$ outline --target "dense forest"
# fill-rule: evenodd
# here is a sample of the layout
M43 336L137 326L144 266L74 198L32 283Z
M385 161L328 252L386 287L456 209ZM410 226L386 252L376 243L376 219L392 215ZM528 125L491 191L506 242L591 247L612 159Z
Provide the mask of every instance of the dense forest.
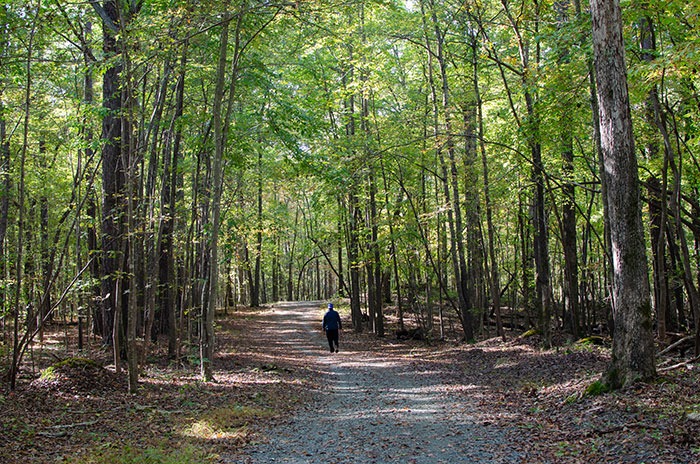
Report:
M169 357L196 356L204 379L212 378L216 312L282 300L348 299L353 329L385 335L390 314L398 331L419 330L424 337L473 340L514 330L537 330L545 347L594 334L613 335L613 363L605 378L613 388L654 374L654 337L664 346L681 339L694 341L700 321L700 102L697 55L700 50L700 5L680 0L617 3L605 0L491 0L487 1L381 0L100 0L4 0L0 14L0 353L12 388L30 346L52 322L78 323L80 338L96 337L113 352L116 368L126 361L130 390L137 387L140 359L157 343L166 343Z

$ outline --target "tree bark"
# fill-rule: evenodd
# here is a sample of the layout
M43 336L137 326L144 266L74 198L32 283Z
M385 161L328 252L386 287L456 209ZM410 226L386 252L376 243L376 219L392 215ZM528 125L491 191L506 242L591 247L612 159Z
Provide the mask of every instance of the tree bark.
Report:
M223 173L222 161L225 148L224 124L222 119L222 104L224 92L225 74L227 63L227 52L229 37L230 14L226 13L224 17L220 38L220 44L216 77L216 86L214 96L212 114L215 150L211 166L211 200L210 204L211 212L211 225L206 250L206 259L208 263L207 282L204 290L200 339L200 358L201 376L204 381L213 381L212 361L214 354L214 321L218 282L218 238L220 219L221 182ZM233 99L233 94L228 96Z
M590 0L597 89L600 114L601 142L603 162L602 171L606 180L608 203L607 219L611 235L613 275L613 314L615 330L611 363L604 377L605 383L614 389L655 376L654 346L653 342L649 286L646 255L640 205L637 165L635 154L625 63L620 6L618 0Z
M174 132L172 151L172 158L168 164L170 168L169 177L164 176L162 192L162 205L164 211L160 229L161 238L160 242L158 286L160 290L161 313L167 317L168 337L168 356L172 358L176 357L179 335L177 320L177 271L175 263L174 235L177 225L176 216L177 192L179 180L178 165L181 155L182 125L178 123L184 112L184 87L187 59L188 44L185 42L180 59L180 71L178 75L175 93L175 110L171 124L170 132Z
M563 285L564 305L564 321L574 337L578 338L580 333L579 296L578 286L579 286L577 239L576 194L574 178L574 163L573 140L571 129L572 119L570 115L573 109L561 103L560 108L560 122L562 169L564 178L562 186L563 199L561 223L562 243L564 258L564 281ZM569 22L570 0L564 0L556 4L558 29L563 29ZM563 64L570 61L570 51L568 45L564 44L560 53L559 62ZM573 87L570 76L567 74L562 77L565 81L567 91Z
M32 65L37 25L42 10L41 3L37 2L34 19L31 23L32 27L28 33L28 39L26 53L26 58L23 63L26 71L26 78L23 96L22 141L19 163L17 230L17 248L14 274L15 282L15 290L11 307L13 329L12 346L12 358L9 371L10 389L15 391L17 376L19 371L22 348L19 337L20 309L23 280L22 266L26 215L25 210L25 168L29 145L29 129L33 84Z
M257 160L257 184L256 207L256 220L255 249L254 264L251 282L251 307L259 307L261 300L261 270L262 246L263 236L262 232L263 224L263 190L262 167L262 153L259 150Z
M102 253L101 260L102 268L100 273L102 277L102 319L105 325L101 331L105 345L115 341L114 328L115 312L121 312L122 308L117 305L118 275L121 270L119 263L123 261L123 218L125 211L125 169L126 161L122 159L123 152L122 147L122 103L121 79L122 67L119 47L115 32L105 24L103 28L103 51L106 57L114 59L113 64L105 70L103 77L103 106L105 113L102 123L102 163L103 167L102 174L103 201L102 210ZM106 0L103 5L103 9L113 23L119 23L121 17L117 0Z
M483 184L484 188L484 201L486 212L489 262L490 277L491 303L494 311L497 335L505 341L506 338L503 326L500 296L500 278L499 265L496 254L495 245L496 230L493 221L493 207L490 190L489 170L488 166L486 145L484 135L483 104L478 76L478 43L475 36L471 37L473 79L474 87L474 94L476 99L477 117L477 134L481 156Z

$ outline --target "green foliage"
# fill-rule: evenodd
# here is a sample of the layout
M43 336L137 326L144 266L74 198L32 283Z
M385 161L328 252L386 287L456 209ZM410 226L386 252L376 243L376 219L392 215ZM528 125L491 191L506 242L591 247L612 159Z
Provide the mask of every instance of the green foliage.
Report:
M108 445L102 449L91 452L84 456L66 458L63 462L73 464L183 464L216 462L216 456L212 455L202 448L192 445L187 445L174 449L171 443L166 443L156 447L143 447L139 445Z
M181 432L185 436L201 440L224 439L244 439L250 432L248 429L248 424L258 419L271 417L276 414L272 409L266 408L246 406L236 404L231 406L217 408L199 415L197 419L185 426Z
M597 396L605 394L610 392L611 388L607 384L600 380L598 380L589 385L585 390L585 396Z
M539 335L540 333L539 329L535 328L533 328L526 331L519 336L522 338L528 338Z
M25 204L17 209L16 185L12 186L3 260L6 276L14 266L20 237L24 243L24 288L19 289L21 309L38 300L49 268L57 272L49 293L55 299L90 257L101 256L99 250L88 250L88 236L93 229L99 245L101 217L88 218L83 202L89 186L101 204L100 160L102 120L111 113L101 105L101 79L116 62L124 66L123 90L131 89L125 114L131 112L135 178L140 190L134 230L129 232L145 261L121 276L149 269L165 215L175 218L170 258L187 272L179 282L183 315L195 319L201 301L185 301L200 295L211 228L206 199L213 142L211 114L223 11L231 12L239 35L229 44L224 105L229 123L224 158L220 266L240 298L255 279L256 260L268 294L275 284L281 297L311 297L312 267L336 279L338 248L347 274L350 265L365 273L379 248L384 273L397 263L392 289L411 287L411 311L445 297L456 300L448 224L453 207L445 197L440 161L449 143L456 145L458 194L474 193L474 203L460 205L473 216L464 228L479 235L479 247L486 235L484 172L473 157L484 151L501 281L506 305L529 311L535 288L535 274L527 267L532 251L532 164L530 143L540 144L546 176L552 275L563 275L561 209L567 201L575 202L578 248L587 258L577 264L582 278L592 283L585 298L595 304L606 300L605 286L598 284L607 268L604 220L589 81L591 60L590 18L572 9L561 15L550 4L522 3L515 24L510 24L502 2L462 3L378 1L360 2L228 2L220 1L154 0L122 3L141 6L120 34L129 56L103 56L101 22L89 3L7 1L0 11L0 24L6 33L0 42L0 116L11 133L9 177L17 180L23 121L27 116ZM636 142L640 150L642 180L661 175L665 165L658 127L648 119L646 104L650 90L658 88L674 139L670 142L683 177L678 182L683 211L690 211L700 180L695 154L700 151L700 120L695 102L700 45L696 3L673 0L625 3L625 32ZM67 296L64 307L86 307L101 276L84 274ZM180 139L175 180L175 211L166 211L162 187L170 182L165 170L177 135ZM644 16L653 19L658 49L648 52L654 59L640 59L639 22ZM470 249L470 276L485 276L491 265L484 249ZM438 38L445 54L446 96L442 94L436 57ZM478 102L483 113L483 134L468 119ZM487 303L488 283L474 281L477 300ZM347 263L349 239L359 240L357 262ZM449 32L440 38L430 23L432 12ZM377 224L369 223L370 194L376 194ZM177 115L177 85L181 77L184 90L182 114ZM563 166L562 151L573 149L571 166ZM89 76L93 82L93 101L88 101L85 86ZM572 199L562 193L565 183L576 187ZM18 229L18 211L25 211L25 231ZM9 279L1 288L10 296L15 290ZM136 275L147 289L156 284ZM41 206L46 206L46 223L42 225ZM453 133L446 134L449 115ZM24 90L31 89L27 108ZM6 303L0 314L12 312Z
M590 336L577 340L576 343L577 345L588 346L593 346L591 345L600 346L604 346L605 344L605 340L603 337L599 336Z
M102 369L102 366L94 360L86 358L72 357L58 362L42 370L40 376L41 380L55 380L59 372L64 368L79 369Z

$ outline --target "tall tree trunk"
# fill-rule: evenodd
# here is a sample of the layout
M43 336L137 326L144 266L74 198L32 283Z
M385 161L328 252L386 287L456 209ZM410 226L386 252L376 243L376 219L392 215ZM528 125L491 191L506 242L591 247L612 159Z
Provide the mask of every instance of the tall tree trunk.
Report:
M50 322L45 319L51 317L50 311L52 301L50 288L52 284L53 264L49 234L49 200L46 195L42 193L39 199L39 241L40 255L42 296L37 315L37 321L43 321ZM48 162L46 145L46 141L42 138L39 142L39 154L41 159L45 160L48 171L53 163ZM43 337L43 324L40 322L36 322L41 331Z
M9 141L7 131L7 122L5 118L4 89L4 84L0 88L0 276L6 276L6 264L8 260L6 256L5 242L9 219L9 210L11 189L11 165ZM7 56L9 45L5 36L0 37L0 68L5 69L7 65ZM5 308L8 300L8 295L5 288L0 289L0 308ZM7 19L7 4L3 4L0 8L2 8L2 18ZM4 31L7 26L4 22L0 26Z
M359 333L363 331L363 323L360 297L361 293L360 270L360 238L361 208L359 194L359 187L357 179L352 179L349 186L348 201L347 231L346 236L348 261L350 280L350 291L351 315L354 331ZM355 95L352 91L343 102L343 108L347 118L345 125L345 135L350 141L356 137L356 118ZM342 75L342 87L347 91L354 79L354 49L350 43L347 47L348 53L349 68Z
M444 36L439 24L433 0L429 0L431 9L430 15L436 38L436 58L440 73L441 91L441 96L440 100L443 111L447 153L449 158L449 167L444 159L441 148L439 149L444 180L445 198L449 205L448 212L448 220L452 244L451 251L459 301L459 312L465 339L471 341L474 337L474 327L472 309L472 301L470 300L465 246L463 235L463 219L461 209L456 158L456 151L453 137L451 101L447 72L447 60L444 53Z
M170 133L174 133L171 156L172 156L168 164L170 170L164 172L164 176L161 197L163 211L160 228L160 239L158 285L160 292L160 309L167 319L168 347L168 355L171 359L176 356L177 342L179 337L177 319L177 291L176 284L177 272L175 264L174 236L177 225L176 220L177 191L179 175L178 166L181 154L182 126L179 122L184 113L184 87L187 58L188 44L185 43L181 54L180 65L175 92L175 109L170 126Z
M122 94L121 157L125 162L125 208L126 217L124 221L126 235L124 249L126 254L122 268L126 271L123 281L128 292L125 296L125 320L124 324L128 371L128 391L133 394L137 392L139 373L139 351L138 342L139 325L138 290L145 278L142 264L143 232L145 225L139 212L139 205L143 204L143 191L138 180L143 178L143 170L139 171L144 161L138 145L137 134L133 134L138 124L135 112L133 95L135 95L134 83L135 79L129 49L126 44L130 42L129 38L124 38L121 42L121 57L123 65L121 80ZM136 7L132 4L129 8L126 19L127 24L137 11L131 9ZM123 34L128 33L123 29Z
M9 214L10 196L12 189L11 163L9 142L7 136L4 106L2 102L2 92L0 89L0 276L6 276L6 264L8 260L6 256L5 242L9 220L8 216ZM9 295L6 293L6 289L0 289L0 308L5 308L5 304ZM0 66L4 66L1 61Z
M9 260L6 255L5 242L9 220L9 212L10 196L12 189L11 162L9 144L7 137L4 107L2 100L2 92L0 89L0 276L5 276L8 271L7 267ZM10 296L5 287L0 290L0 308L5 308ZM0 62L1 67L3 62Z
M404 311L402 297L401 282L399 272L396 240L394 230L394 222L390 219L388 222L390 241L390 250L392 262L392 268L394 276L396 291L397 305L398 331L403 332L404 330ZM387 177L383 160L380 159L382 176L384 189L384 194L385 204L390 205L388 194L389 190L388 186ZM398 208L394 214L394 218L398 220L400 216ZM400 204L400 200L398 200L396 204Z
M479 317L479 329L483 330L485 298L484 293L485 280L483 275L488 275L488 264L485 260L486 255L482 233L480 210L480 201L478 189L478 175L477 162L478 158L476 134L478 130L476 101L470 100L463 104L464 157L463 161L464 173L464 209L466 240L465 246L467 281L468 301L472 302L472 306ZM471 79L477 79L473 75Z
M590 102L594 134L595 150L598 160L599 170L603 168L604 164L602 144L601 123L599 104L597 96L596 77L593 60L589 58L587 61ZM613 278L610 263L612 260L612 254L610 229L610 225L608 221L604 221L603 250L607 259L603 260L603 280L606 293L612 293L611 283ZM604 174L600 172L599 176L601 187L601 198L605 217L608 217L608 205L609 197L607 193L607 180ZM605 303L606 315L606 324L611 334L614 334L614 324L612 318L612 312L611 305ZM574 0L574 5L575 13L578 20L583 20L583 15L580 0ZM609 299L607 298L599 299L599 301Z
M649 111L653 116L653 121L662 138L664 148L663 179L661 195L662 201L662 220L665 219L666 189L666 168L670 165L673 175L673 194L670 199L669 208L674 218L676 235L680 246L683 277L692 314L694 315L696 331L696 355L700 354L700 294L696 285L692 270L692 261L689 251L681 214L682 204L681 187L682 165L682 159L679 152L677 157L668 130L667 116L662 107L659 97L658 89L654 85L648 96ZM643 60L652 61L655 48L655 42L653 25L649 17L643 19L640 26L642 51L644 51ZM664 306L664 313L658 314L659 336L665 335L666 323L666 308ZM664 251L661 244L657 243L660 251ZM664 259L663 253L659 259Z
M487 150L484 135L483 104L479 82L478 63L478 44L476 35L472 35L470 43L472 55L472 70L477 112L477 135L481 155L483 183L484 187L484 200L486 211L490 279L491 301L495 316L496 327L497 335L505 341L505 334L503 326L500 296L500 279L499 265L496 254L495 245L496 230L493 221L493 207L490 190L489 172L487 158Z
M298 208L295 212L292 241L287 247L287 251L286 255L288 260L287 265L287 276L286 280L287 298L288 301L294 301L294 295L293 278L294 260L296 255L297 235L299 223L300 211Z
M126 157L128 161L126 173L127 195L126 199L127 205L126 211L127 215L127 259L126 268L129 272L124 280L128 285L129 291L126 297L127 314L126 323L126 345L128 368L128 391L132 394L136 393L138 386L139 369L138 340L138 332L137 281L140 273L137 261L140 225L139 225L136 211L138 202L136 190L137 180L136 170L138 165L136 159L137 155L133 137L128 137L127 153ZM130 131L133 114L133 109L129 107L127 116L130 120L126 127ZM127 79L131 80L131 71L127 66ZM130 83L127 83L125 88L129 89Z
M340 219L337 226L338 238L337 250L338 270L338 294L341 298L347 296L345 279L344 262L343 258L342 233L343 227Z
M126 142L122 137L123 116L122 111L122 86L121 75L122 71L121 52L117 37L119 30L115 25L121 23L122 17L117 0L106 0L103 5L103 52L111 61L103 76L103 107L105 111L102 123L103 154L102 159L102 182L103 194L102 217L102 254L101 258L102 268L100 273L102 277L102 319L105 325L102 330L104 345L118 340L118 333L113 333L115 319L123 309L117 304L120 300L118 293L123 290L118 285L119 275L123 270L119 264L124 262L123 231L123 220L125 213L125 172L126 162L123 158L122 144ZM119 353L115 353L115 359L119 358Z
M204 291L202 313L202 321L200 341L201 375L204 382L213 380L212 364L214 353L214 321L218 282L218 236L219 232L221 187L223 172L222 160L225 147L225 138L222 114L222 103L224 94L225 74L227 63L227 52L229 37L230 15L226 13L221 27L220 44L216 77L216 84L213 103L212 116L214 132L214 144L215 148L211 168L211 200L210 204L211 212L211 224L206 251L206 256L208 264L207 281ZM232 94L228 98L234 98Z
M360 281L360 277L359 254L360 250L359 245L359 226L361 213L359 203L359 199L354 190L354 185L350 194L348 219L349 223L347 237L348 242L347 249L349 265L350 283L351 318L355 332L359 333L363 331L363 325L360 296L361 292Z
M666 247L665 232L667 227L668 209L668 167L669 161L668 150L665 150L662 166L661 183L656 175L650 176L647 182L649 189L649 199L650 233L653 252L652 259L654 299L657 316L657 332L662 344L666 339L666 324L668 309L668 282L666 266ZM640 46L642 52L641 59L648 63L653 61L656 47L652 21L648 18L642 18L639 24ZM650 127L657 127L658 88L654 84L648 94L645 103L645 118ZM653 136L647 143L645 148L647 158L654 159L658 157L660 151L657 139Z
M80 185L80 181L94 155L94 151L91 145L93 141L93 127L85 117L82 121L82 130L85 147L84 151L78 151L78 158L75 181L78 204L85 204L88 212L94 205L93 190L91 186L83 192ZM83 79L83 101L87 107L92 107L94 100L94 83L93 72L94 60L90 42L92 34L92 22L86 20L80 40L85 68ZM100 277L93 275L93 270L99 269L97 258L92 256L92 251L97 249L96 243L90 235L95 233L93 225L94 221L94 209L93 214L87 213L88 225L86 232L90 274L97 282ZM94 285L92 295L88 298L87 309L80 311L78 315L79 332L79 349L83 349L83 339L82 335L83 323L91 320L91 315L96 313L94 304L95 298L99 296L99 286ZM83 233L82 229L83 217L83 208L78 208L77 212L75 249L76 253L76 270L83 268L82 254L83 244ZM80 306L86 305L84 299L80 298ZM92 264L94 260L96 264Z
M15 259L15 290L11 308L13 329L12 344L12 358L9 371L10 389L15 391L17 376L19 371L22 347L20 343L19 331L21 296L23 281L22 267L25 226L25 169L29 143L29 127L33 85L32 65L36 35L36 30L42 9L40 0L38 1L34 12L35 16L31 22L32 26L28 34L28 39L24 64L26 75L25 87L23 94L22 143L19 162L17 230L17 249Z
M549 255L549 235L545 196L545 173L542 158L542 148L540 138L540 116L537 109L537 95L531 90L536 88L534 81L537 77L536 73L530 65L529 47L525 44L518 23L512 15L507 1L501 1L517 40L521 64L523 92L527 110L526 131L532 162L531 181L534 186L532 212L535 273L536 306L539 319L539 324L545 346L551 346L552 341L551 326L553 299L552 294ZM539 63L539 37L537 37L535 60ZM535 26L535 34L539 25L536 19ZM535 1L535 8L539 10L539 4ZM539 18L539 11L535 11L535 16Z
M602 171L606 179L608 202L608 215L606 219L610 226L613 270L613 311L615 330L611 363L604 378L607 385L616 388L655 376L654 347L652 331L651 311L646 254L640 204L637 166L627 85L620 5L617 0L591 0L592 27L598 101L600 111L601 145L604 164Z
M575 338L579 337L580 331L578 266L576 207L576 196L574 176L574 163L573 138L571 129L572 119L569 115L573 109L563 104L560 107L560 122L562 169L564 178L562 186L563 199L561 224L562 244L564 259L564 281L563 286L565 323ZM563 0L556 4L558 29L563 29L569 22L569 10L571 6L570 0ZM559 58L561 65L570 62L570 52L567 44L563 44ZM569 75L564 74L566 89L574 88Z
M257 184L256 207L256 222L255 245L254 267L252 276L251 289L251 306L256 307L260 307L261 275L262 242L263 238L262 232L263 224L263 190L262 167L262 152L259 150L257 161Z
M384 319L382 307L383 306L382 291L382 270L378 238L378 223L377 200L376 201L377 189L373 171L369 173L370 202L369 206L370 210L371 241L372 259L370 266L371 268L372 284L374 288L373 293L374 319L373 324L376 335L382 338L385 334Z
M143 312L144 326L144 349L149 346L150 339L155 339L157 333L164 333L167 326L166 304L159 304L161 289L160 285L161 255L164 226L168 213L168 201L163 192L170 186L168 180L170 168L172 131L161 129L164 108L173 69L171 57L167 55L163 68L163 74L158 85L154 103L154 108L141 145L150 150L144 197L136 209L144 222L144 241L151 239L151 244L143 247L145 266L143 290L144 308ZM159 201L157 201L157 175L162 165L162 178ZM160 208L159 215L156 209L158 204Z

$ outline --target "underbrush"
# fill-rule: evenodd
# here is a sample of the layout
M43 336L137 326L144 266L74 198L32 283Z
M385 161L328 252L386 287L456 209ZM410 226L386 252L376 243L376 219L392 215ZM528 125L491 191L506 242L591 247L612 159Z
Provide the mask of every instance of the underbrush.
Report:
M0 462L26 464L59 462L77 464L119 464L144 463L183 464L216 462L223 453L233 453L250 442L259 440L268 423L302 405L310 382L298 366L290 365L260 346L269 346L276 333L270 329L261 311L243 310L218 321L222 325L218 337L218 351L214 382L202 382L196 365L167 362L166 343L158 344L149 359L155 360L146 365L136 394L128 394L125 369L116 374L107 353L96 346L84 351L66 350L66 346L73 347L75 340L54 344L50 350L44 346L37 347L31 361L20 374L16 391L10 393L5 384L0 386ZM56 332L57 340L64 334Z
M83 456L66 458L63 462L69 464L186 464L215 462L216 456L199 447L192 445L187 445L175 450L170 444L164 444L159 447L152 447L141 449L137 446L129 445L118 448L111 447L93 451Z

